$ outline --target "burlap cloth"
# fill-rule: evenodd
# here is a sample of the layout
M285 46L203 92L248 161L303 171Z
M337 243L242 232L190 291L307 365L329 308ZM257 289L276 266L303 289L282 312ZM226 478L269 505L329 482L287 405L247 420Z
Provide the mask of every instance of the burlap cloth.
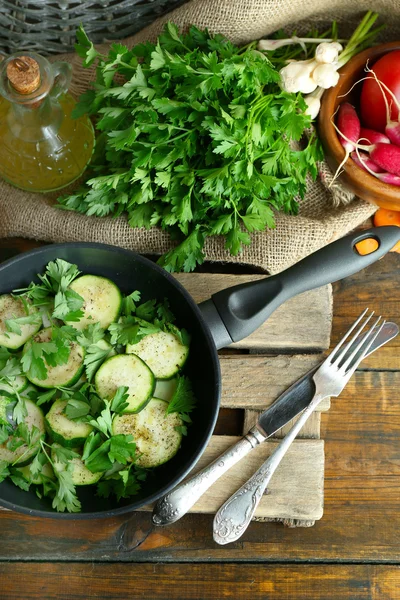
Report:
M392 40L400 37L400 0L359 0L354 6L346 0L228 0L192 0L158 20L126 41L129 46L147 40L154 41L166 21L171 20L183 28L193 23L200 27L208 27L210 31L222 33L235 43L240 44L265 36L282 27L302 33L314 26L323 31L335 18L339 23L341 35L349 35L369 8L378 11L383 21L389 24L385 31L385 39ZM207 240L205 247L206 260L240 262L261 267L271 273L277 272L360 225L376 210L374 206L353 198L351 194L336 184L333 189L327 189L332 175L326 164L321 163L319 179L314 182L310 180L306 197L301 203L299 216L276 214L276 229L254 234L251 246L245 248L240 256L232 257L224 248L224 240L216 237ZM143 253L160 254L168 250L172 244L167 233L155 228L149 231L130 228L125 217L107 218L90 217L52 207L58 194L45 195L22 192L0 181L0 237L23 237L55 242L94 241L117 245ZM74 73L71 91L76 97L86 89L93 76L93 72L83 69L79 57L69 54L57 58L73 63Z

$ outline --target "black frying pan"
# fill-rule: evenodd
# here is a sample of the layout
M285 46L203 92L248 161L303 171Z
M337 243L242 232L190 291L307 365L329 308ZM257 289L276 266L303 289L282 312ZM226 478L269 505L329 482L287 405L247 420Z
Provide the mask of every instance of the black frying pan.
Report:
M8 508L33 515L71 519L105 517L128 512L153 502L165 494L189 473L204 450L213 431L219 410L221 379L217 349L244 338L260 326L277 307L289 298L304 291L321 286L353 274L374 262L388 252L400 240L400 229L396 227L379 227L342 238L311 255L280 274L254 282L226 289L197 306L186 290L168 273L152 262L132 252L108 245L85 243L50 245L18 256L0 265L0 294L26 286L42 272L49 261L59 258L78 264L80 271L110 277L126 294L136 289L141 291L143 300L168 297L173 312L178 318L178 325L187 329L193 337L187 368L198 402L198 407L193 416L193 423L181 449L171 461L155 470L153 475L148 478L139 494L126 501L98 498L93 490L80 488L79 494L82 504L82 512L76 514L58 513L52 509L49 499L39 499L34 492L25 492L7 481L0 484L0 504ZM379 242L379 248L372 255L359 256L353 247L357 242L372 236Z

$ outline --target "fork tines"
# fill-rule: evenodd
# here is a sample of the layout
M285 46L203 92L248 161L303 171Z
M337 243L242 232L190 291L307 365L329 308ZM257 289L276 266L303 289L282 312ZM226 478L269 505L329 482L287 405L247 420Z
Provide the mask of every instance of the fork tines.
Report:
M355 370L358 365L365 356L376 338L387 321L383 320L380 324L381 319L380 315L368 330L364 332L359 342L355 344L356 340L374 315L374 310L368 315L369 308L366 308L331 353L330 358L330 363L336 365L341 372L345 373ZM341 347L358 325L360 325L350 340L343 348Z

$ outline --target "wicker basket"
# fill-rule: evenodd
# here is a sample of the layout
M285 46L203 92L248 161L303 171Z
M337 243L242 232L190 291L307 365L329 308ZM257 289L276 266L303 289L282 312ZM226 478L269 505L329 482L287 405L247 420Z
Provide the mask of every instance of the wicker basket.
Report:
M35 50L45 54L69 52L74 48L76 28L82 23L91 40L95 43L124 38L131 35L146 26L159 16L184 3L186 0L99 0L95 1L87 0L61 0L57 3L46 0L0 0L0 53L8 54L18 50Z

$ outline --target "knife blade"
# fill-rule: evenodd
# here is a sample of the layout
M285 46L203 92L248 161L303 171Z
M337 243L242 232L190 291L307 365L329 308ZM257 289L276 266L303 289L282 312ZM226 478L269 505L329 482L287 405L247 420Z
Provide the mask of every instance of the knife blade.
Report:
M175 522L185 515L206 490L235 464L259 444L263 442L300 413L310 402L314 395L313 373L321 366L317 365L281 394L273 404L260 414L257 424L242 438L233 446L198 473L181 483L156 503L153 513L152 520L155 525L162 526ZM371 346L367 356L398 335L399 329L395 323L387 322Z

